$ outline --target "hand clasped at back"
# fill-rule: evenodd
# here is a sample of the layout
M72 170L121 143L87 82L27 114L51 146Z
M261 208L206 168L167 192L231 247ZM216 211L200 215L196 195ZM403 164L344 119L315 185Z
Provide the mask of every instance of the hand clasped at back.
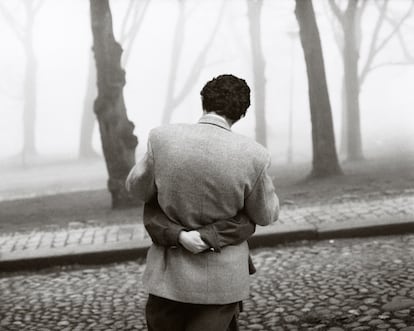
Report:
M202 240L199 232L194 230L192 231L181 231L179 235L178 241L183 247L189 251L194 254L197 254L209 249L209 246Z

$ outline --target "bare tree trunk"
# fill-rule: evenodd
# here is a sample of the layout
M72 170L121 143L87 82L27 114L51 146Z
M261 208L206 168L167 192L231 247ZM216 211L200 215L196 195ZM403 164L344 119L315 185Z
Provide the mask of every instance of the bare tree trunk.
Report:
M96 120L95 116L93 113L93 106L97 93L97 80L96 67L93 55L93 50L91 50L90 55L88 71L87 85L81 122L81 127L79 149L79 158L90 158L97 157L97 153L94 151L92 143ZM121 62L121 66L125 67L129 59L134 41L142 24L146 11L150 2L149 0L140 1L130 0L121 30L120 42L123 46L124 50Z
M304 53L307 71L310 105L312 128L313 158L313 168L310 176L319 177L342 174L339 164L336 151L332 117L325 72L323 56L318 28L316 22L312 1L296 0L296 7L295 12L300 28L300 37Z
M345 13L344 18L344 76L347 111L347 119L346 123L347 127L346 152L347 159L350 161L363 160L361 132L359 94L359 86L358 67L359 53L357 43L356 28L355 24L357 5L357 1L351 1L348 8Z
M94 149L93 151L92 141L96 118L93 112L94 101L97 95L97 89L96 85L97 79L96 67L94 59L92 49L90 55L88 71L87 86L86 93L84 99L84 104L81 123L81 130L79 148L79 157L84 158L88 158L96 156Z
M265 107L265 90L266 86L265 71L265 63L261 41L261 23L260 21L263 2L262 0L247 0L248 8L249 30L250 36L253 65L254 86L255 92L255 106L256 126L255 133L257 141L265 147L267 144L266 124Z
M34 15L29 7L30 5L26 3L26 9L27 19L24 37L24 46L26 58L26 63L23 95L24 93L23 118L23 134L24 138L23 141L22 158L24 166L28 160L37 154L36 145L35 126L36 128L36 114L37 92L36 78L37 74L37 61L34 53L33 42L33 25Z
M25 14L25 23L18 22L4 4L0 1L0 14L6 23L7 22L17 38L22 44L25 53L26 59L23 87L23 94L24 98L23 105L23 145L21 153L22 160L22 164L26 165L27 161L37 154L36 143L36 114L37 92L37 62L33 46L33 33L34 21L37 13L43 4L43 0L31 1L25 1L21 0Z
M134 124L128 120L123 95L123 88L125 84L125 71L120 67L122 48L116 41L113 34L112 17L108 0L90 0L91 18L94 49L97 71L98 95L94 105L94 110L98 120L101 136L103 150L109 175L108 188L111 194L113 208L129 206L137 204L125 188L125 180L135 161L135 149L138 143L137 137L133 134Z

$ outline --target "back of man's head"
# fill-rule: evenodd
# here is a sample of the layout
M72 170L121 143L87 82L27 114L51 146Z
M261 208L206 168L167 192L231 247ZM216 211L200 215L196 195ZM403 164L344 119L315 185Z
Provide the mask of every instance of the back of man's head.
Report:
M206 83L200 93L202 97L202 104L203 108L207 113L212 112L225 117L234 122L238 121L240 118L244 117L247 110L250 105L250 89L245 80L239 78L230 74L225 74L217 77Z

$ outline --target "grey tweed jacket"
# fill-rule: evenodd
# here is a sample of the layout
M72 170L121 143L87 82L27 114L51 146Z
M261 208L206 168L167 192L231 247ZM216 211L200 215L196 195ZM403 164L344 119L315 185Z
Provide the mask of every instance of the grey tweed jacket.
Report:
M148 150L144 158L134 166L127 179L127 188L132 191L143 201L147 201L157 193L160 206L167 216L189 228L196 228L213 222L218 219L226 219L234 216L243 208L252 221L259 225L266 226L277 220L279 211L279 202L267 170L270 163L269 154L263 147L247 137L233 133L225 120L215 115L208 114L203 116L197 124L176 124L159 127L151 131L148 140ZM220 253L208 252L193 254L182 248L168 248L152 245L148 251L146 268L143 279L145 286L151 294L177 301L200 304L225 304L246 299L249 294L248 247L246 241L241 244L225 247Z

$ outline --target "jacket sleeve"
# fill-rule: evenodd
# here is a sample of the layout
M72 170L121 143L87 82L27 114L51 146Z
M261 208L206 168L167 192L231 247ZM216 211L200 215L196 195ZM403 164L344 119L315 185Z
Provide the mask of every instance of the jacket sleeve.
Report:
M222 247L239 244L247 240L255 232L255 224L251 222L249 218L241 211L235 217L227 219L219 220L211 224L196 229L200 234L201 238L216 252L220 252ZM145 204L144 209L144 225L154 244L168 247L175 246L179 246L178 238L180 232L190 230L166 216L159 205L156 196Z
M147 151L143 158L132 168L126 180L126 189L132 194L140 200L145 202L150 200L156 193L156 189L154 173L154 157L150 139L149 137Z
M161 246L170 247L179 246L178 237L180 232L187 229L186 228L170 219L164 214L160 206L156 197L154 197L144 205L144 225L154 244Z
M268 169L270 165L270 157L269 155L266 163L258 177L251 191L245 200L245 210L249 218L255 223L263 226L270 225L278 219L279 213L279 200L275 192L272 180L268 173Z
M211 224L206 225L198 229L201 237L210 247L214 248L215 251L220 252L221 248L230 245L236 245L245 241L254 234L256 225L249 219L243 211L232 218L219 220Z
M214 251L219 253L223 247L234 244L240 243L248 239L255 232L255 224L251 222L246 215L241 212L233 218L226 220L221 220L198 229L201 237ZM188 229L168 218L163 212L159 205L156 197L154 197L144 205L144 225L154 244L165 247L177 247L180 245L178 239L180 231L187 231ZM254 274L256 269L249 253L248 264L249 274Z

